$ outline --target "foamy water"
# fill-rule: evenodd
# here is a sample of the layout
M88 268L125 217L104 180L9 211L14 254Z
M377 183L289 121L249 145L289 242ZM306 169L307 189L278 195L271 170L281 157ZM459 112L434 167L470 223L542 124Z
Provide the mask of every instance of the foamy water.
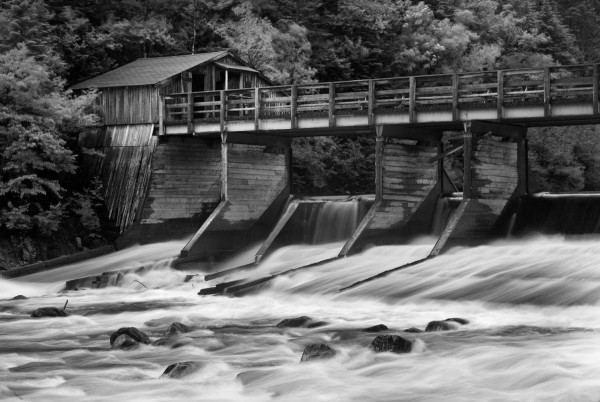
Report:
M198 289L209 285L199 278L184 284L186 272L169 269L169 261L181 249L181 241L141 247L19 280L0 280L0 350L0 401L31 401L174 401L596 401L600 399L600 241L569 242L559 238L542 238L526 241L500 243L472 249L457 249L435 259L396 272L340 293L340 288L427 255L432 243L428 240L405 246L372 248L359 256L350 257L278 277L267 290L241 298L197 296ZM130 351L110 350L109 335L121 326L136 326L155 340L173 320L192 326L189 345L174 349L145 345ZM312 246L291 246L273 253L256 273L245 272L242 277L284 271L289 267L337 254L340 244ZM417 339L418 349L408 354L374 354L367 349L374 336L359 330L380 323L388 325L391 333ZM143 265L146 270L127 274L122 287L57 293L67 279ZM404 334L400 331L411 326L423 329L430 320L463 317L471 322L455 331L439 333ZM299 363L304 344L325 341L339 352L332 360ZM193 375L178 380L159 377L170 363L191 360L203 361L206 365ZM311 329L279 329L274 326L280 319L304 315L328 322L327 326ZM62 307L68 298L68 318L31 319L28 312L43 306ZM17 294L30 296L30 300L8 301Z

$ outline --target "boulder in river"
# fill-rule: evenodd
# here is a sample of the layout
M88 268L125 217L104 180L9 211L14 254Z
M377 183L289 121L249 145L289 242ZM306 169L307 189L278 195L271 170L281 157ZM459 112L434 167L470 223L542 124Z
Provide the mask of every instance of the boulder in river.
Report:
M26 300L29 298L23 295L18 295L9 300Z
M457 324L465 325L469 324L469 321L467 319L455 317L453 318L448 318L444 321L449 321L459 323Z
M445 321L433 321L429 322L425 330L425 332L433 332L446 331L453 330L458 328L459 324L456 323L452 321L448 321L444 320Z
M301 362L313 360L333 358L336 354L336 351L329 346L325 344L310 344L305 346L302 357L301 358Z
M415 327L411 327L411 328L406 329L402 332L413 333L421 333L424 331L420 329Z
M121 334L115 338L111 345L112 349L131 349L138 346L140 342L138 342L128 335L126 334Z
M385 352L402 353L409 353L412 349L412 342L408 340L397 335L380 335L375 338L370 345L369 348L370 349L377 353Z
M161 377L180 378L191 374L199 370L204 366L204 362L194 361L187 361L185 362L173 363L166 368Z
M298 328L302 327L307 328L314 328L322 326L327 325L327 323L322 321L316 321L311 318L307 316L300 316L300 317L285 319L279 322L275 327L282 328Z
M69 315L62 309L61 309L54 307L43 307L35 310L31 313L31 317L35 318L48 317L65 317Z
M378 325L373 326L363 329L364 332L376 333L377 332L387 331L389 329L386 325L382 324L378 324Z
M132 338L132 339L138 343L150 344L150 340L148 336L143 332L134 327L123 327L110 335L110 342L111 346L113 345L115 340L121 335L125 334Z
M151 343L152 346L164 346L169 347L173 349L188 345L193 343L193 339L188 337L180 336L172 336L170 337L163 337L156 340Z
M185 333L192 331L189 327L179 322L173 322L161 336L163 338L167 338L179 335Z

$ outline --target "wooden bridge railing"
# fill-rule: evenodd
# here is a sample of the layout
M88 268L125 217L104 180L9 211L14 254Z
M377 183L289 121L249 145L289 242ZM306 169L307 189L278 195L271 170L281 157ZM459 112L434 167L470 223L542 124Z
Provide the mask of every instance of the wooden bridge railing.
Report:
M297 128L298 118L313 116L327 116L331 127L335 126L335 117L342 115L368 115L368 124L374 124L374 114L408 113L409 122L415 122L415 113L423 111L452 111L453 120L460 120L460 109L497 108L497 119L503 119L503 109L508 106L531 105L544 105L545 116L550 116L551 105L570 103L593 103L593 114L598 115L598 65L578 65L528 69L391 78L299 85L283 86L163 95L161 114L164 124L188 124L191 133L193 124L200 122L212 123L219 122L223 131L227 121L253 120L257 130L261 119L291 119L291 129Z

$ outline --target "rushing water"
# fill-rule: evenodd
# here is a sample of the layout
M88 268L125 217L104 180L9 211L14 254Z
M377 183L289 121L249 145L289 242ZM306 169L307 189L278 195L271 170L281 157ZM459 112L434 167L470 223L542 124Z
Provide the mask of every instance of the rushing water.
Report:
M339 293L339 288L427 255L433 240L424 239L411 245L373 248L358 256L350 257L278 277L267 290L240 298L196 295L199 289L212 285L199 278L185 283L186 272L169 269L169 260L177 255L184 241L137 247L108 256L15 280L0 281L0 401L185 401L600 401L600 243L599 239L574 242L558 238L542 237L526 241L504 242L471 249L455 249L442 256ZM402 335L419 341L417 350L407 354L373 354L367 347L375 335L359 330L383 322L396 334L408 327L424 328L428 321L460 316L471 321L468 325L449 332ZM188 345L174 349L145 345L130 351L110 350L109 335L121 326L136 326L156 339L173 320L193 326ZM289 246L274 252L254 274L250 270L236 275L247 276L277 272L338 254L340 243L327 245ZM142 266L147 269L128 273L121 287L59 293L66 279ZM325 341L339 352L332 360L299 363L304 344ZM192 360L204 361L204 367L193 375L179 379L159 378L168 364ZM329 323L325 327L284 329L274 327L282 318L306 315ZM42 306L62 307L68 298L69 318L29 318L29 311ZM7 300L18 294L29 296L29 300Z

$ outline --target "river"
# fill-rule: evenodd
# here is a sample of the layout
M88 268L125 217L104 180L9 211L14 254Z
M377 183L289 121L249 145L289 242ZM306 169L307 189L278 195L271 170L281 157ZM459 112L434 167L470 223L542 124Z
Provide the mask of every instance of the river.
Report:
M340 289L356 281L426 256L432 245L427 238L407 246L375 247L362 254L276 278L268 289L245 297L197 296L198 290L209 285L199 277L184 283L186 272L169 268L169 260L176 256L185 242L172 242L131 248L105 257L14 280L0 280L0 399L4 401L175 401L600 401L600 242L596 240L568 241L560 237L539 237L525 241L503 242L470 249L455 249L444 255L339 293ZM110 350L109 335L120 327L136 326L155 339L175 320L191 326L187 345L175 349L145 345L133 350ZM264 263L259 274L285 271L291 261L308 262L335 255L342 243L288 246L274 252ZM120 287L62 292L65 280L111 270L146 266L142 274L128 273ZM360 330L379 323L389 326L391 334L399 334L416 342L417 347L409 354L373 353L367 348L375 335ZM455 331L413 334L400 332L408 327L424 328L429 321L461 316L471 322ZM299 363L304 344L326 342L338 352L333 359ZM160 378L170 363L192 360L204 362L202 370L182 379ZM303 314L328 323L320 328L276 328L278 321ZM67 299L69 317L32 319L28 313L41 306L62 307ZM29 300L7 300L18 294L28 295Z

